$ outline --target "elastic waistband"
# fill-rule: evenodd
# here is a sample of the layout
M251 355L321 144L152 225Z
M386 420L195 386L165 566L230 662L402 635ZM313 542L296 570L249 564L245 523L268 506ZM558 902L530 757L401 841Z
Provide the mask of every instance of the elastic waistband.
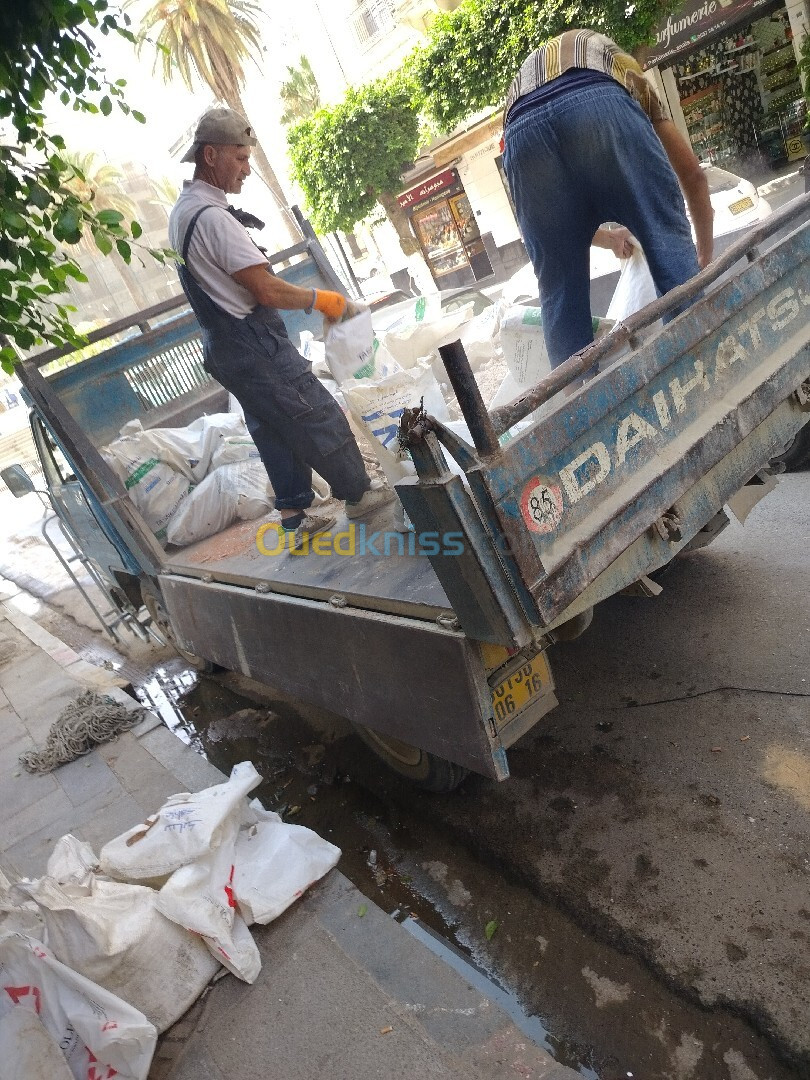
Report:
M535 105L523 111L513 119L507 121L505 133L516 130L537 116L550 109L556 114L575 108L592 104L597 105L606 99L625 100L641 108L626 88L612 78L608 81L571 88L545 101L541 100Z

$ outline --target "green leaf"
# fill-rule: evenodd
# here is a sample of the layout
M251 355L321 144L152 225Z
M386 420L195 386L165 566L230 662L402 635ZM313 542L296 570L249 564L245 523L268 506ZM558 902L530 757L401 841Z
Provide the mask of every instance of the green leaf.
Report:
M499 926L498 921L492 920L486 924L484 932L485 932L485 936L488 941L492 939L494 935L497 931Z
M119 211L112 209L103 209L97 215L97 220L104 225L111 226L119 225L124 218L124 214Z
M362 904L358 907L357 914L358 918L363 918L367 914L368 908L367 904Z
M97 229L93 229L93 237L97 247L104 255L109 255L112 250L112 242L108 236L103 232Z
M140 124L146 124L146 118L143 113L132 108L131 113L132 117Z
M123 258L125 262L129 263L131 259L132 253L130 245L124 239L116 239L116 245L119 255Z
M140 238L143 234L143 230L140 224L136 221L132 221L130 226L131 232L132 237L136 239Z
M108 116L112 111L112 103L107 95L106 95L100 100L99 105L100 109L103 115Z

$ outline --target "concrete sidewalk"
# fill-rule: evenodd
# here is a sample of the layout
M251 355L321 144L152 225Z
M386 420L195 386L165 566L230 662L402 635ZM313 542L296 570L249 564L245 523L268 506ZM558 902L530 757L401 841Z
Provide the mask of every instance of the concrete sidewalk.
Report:
M227 974L213 984L187 1015L161 1037L148 1080L296 1080L410 1080L427 1077L473 1080L573 1080L577 1075L520 1032L492 994L464 978L464 962L451 966L356 890L337 869L269 927L253 927L264 967L252 987ZM0 869L10 880L41 875L56 840L68 831L99 849L106 841L143 820L170 795L181 790L196 790L223 781L221 773L177 738L153 715L115 740L43 777L29 774L17 763L21 753L41 745L61 709L87 686L137 707L114 674L88 664L8 602L0 605L0 806L4 826L0 840Z

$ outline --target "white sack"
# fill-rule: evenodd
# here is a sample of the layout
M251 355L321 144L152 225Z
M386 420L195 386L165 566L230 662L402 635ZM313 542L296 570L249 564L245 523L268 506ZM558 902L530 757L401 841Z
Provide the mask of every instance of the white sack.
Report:
M607 319L621 321L640 310L657 298L656 289L644 254L640 247L636 245L630 258L621 260L622 267L619 279L607 313Z
M214 472L223 466L247 461L255 463L261 461L258 448L246 429L244 434L230 435L222 437L213 453L211 461L210 472Z
M341 853L340 849L305 827L283 822L277 814L265 810L257 800L250 802L250 813L255 819L242 825L236 843L234 890L240 912L248 925L255 923L266 924L280 915L315 882L336 865Z
M92 1076L104 1080L114 1075L120 1080L146 1080L157 1040L157 1031L144 1015L127 1003L59 962L41 942L20 934L5 934L0 939L0 1020L1 1024L0 1059L5 1065L19 1037L19 1027L15 1022L7 1023L8 1014L16 1009L24 1009L38 1017L52 1039L60 1047L73 1080L87 1080ZM36 1073L25 1078L32 1080Z
M213 456L223 438L247 434L244 422L237 413L229 412L201 416L185 427L170 428L160 427L144 429L138 419L126 423L119 434L136 441L142 458L153 456L166 463L195 483L199 483L211 470Z
M66 834L57 841L46 865L46 875L68 891L75 889L82 895L91 885L94 877L99 868L98 858L89 844L80 840L71 834Z
M516 305L504 312L500 324L500 342L509 372L517 384L522 388L532 386L549 373L551 369L545 342L540 307Z
M229 819L240 806L241 800L262 781L253 763L243 762L234 766L228 781L194 793L179 793L169 798L155 815L107 843L100 852L100 865L105 874L123 881L153 881L164 878L179 868L205 856L220 844L224 835L230 835Z
M101 450L102 455L116 474L157 539L165 544L168 523L192 490L193 485L186 476L174 469L171 465L155 456L134 437L126 436L116 440Z
M169 919L199 935L211 953L234 974L248 983L254 983L261 968L260 954L247 926L237 908L234 889L236 841L245 807L241 805L230 813L220 828L217 844L203 856L175 871L157 894L157 909Z
M445 314L430 312L426 308L422 319L417 318L412 322L400 320L392 327L378 335L380 342L399 365L405 368L412 368L420 358L428 356L441 346L459 338L459 327L471 320L474 304L470 302L451 312ZM416 314L421 310L417 302Z
M177 1021L191 1006L220 967L202 941L164 916L156 909L158 894L151 888L92 877L83 890L62 886L50 876L16 886L37 904L47 930L46 944L59 961L139 1009L160 1033Z
M459 337L473 371L477 371L481 365L491 360L499 349L500 323L506 306L500 301L491 305L461 327Z
M363 308L353 317L329 325L324 342L326 363L334 379L339 385L354 378L368 377L373 373L374 343L374 333L369 309Z
M14 1008L0 1016L0 1053L3 1063L3 1080L73 1080L72 1074L58 1045L35 1013L25 1008Z
M377 380L367 379L344 384L343 393L352 417L366 435L377 458L390 484L394 484L407 475L413 475L414 469L410 460L403 460L398 441L399 421L405 409L417 407L422 399L427 412L443 422L449 419L446 404L427 360L419 362L407 370L399 370L389 376Z
M168 543L181 546L193 543L220 532L238 520L253 520L273 509L273 492L265 469L261 461L247 460L224 465L214 470L192 491L172 518L165 531Z

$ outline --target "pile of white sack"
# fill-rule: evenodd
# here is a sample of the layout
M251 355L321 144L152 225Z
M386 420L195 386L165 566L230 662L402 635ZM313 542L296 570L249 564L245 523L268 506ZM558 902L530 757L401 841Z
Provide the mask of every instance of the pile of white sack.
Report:
M238 413L223 413L201 417L186 427L144 429L139 420L130 421L120 430L120 437L100 451L121 481L161 544L186 545L213 535L238 520L254 520L273 508L273 491L255 445L247 431L244 420Z
M322 357L337 386L335 396L370 443L391 485L415 471L409 457L399 446L397 435L400 419L405 409L417 407L422 400L426 411L471 442L438 351L439 347L460 338L487 408L492 409L511 402L551 372L543 333L541 308L498 301L473 318L473 304L464 305L452 312L442 312L440 294L416 298L397 322L375 336L369 311L330 327L323 346L308 339L304 353L318 365ZM632 258L622 261L622 271L607 318L592 320L595 339L609 332L617 320L626 318L655 298L654 286L642 251L637 245ZM552 406L547 404L500 437L502 444L531 424Z
M270 923L337 863L341 850L304 827L288 824L247 796L262 780L251 762L235 765L228 781L197 793L173 795L154 816L105 845L98 859L88 845L69 835L59 839L42 878L10 885L0 877L0 1058L4 1080L29 1080L36 1075L55 1080L103 1080L114 1075L121 1080L146 1080L158 1034L176 1022L201 994L222 965L249 984L257 978L262 962L248 926Z

